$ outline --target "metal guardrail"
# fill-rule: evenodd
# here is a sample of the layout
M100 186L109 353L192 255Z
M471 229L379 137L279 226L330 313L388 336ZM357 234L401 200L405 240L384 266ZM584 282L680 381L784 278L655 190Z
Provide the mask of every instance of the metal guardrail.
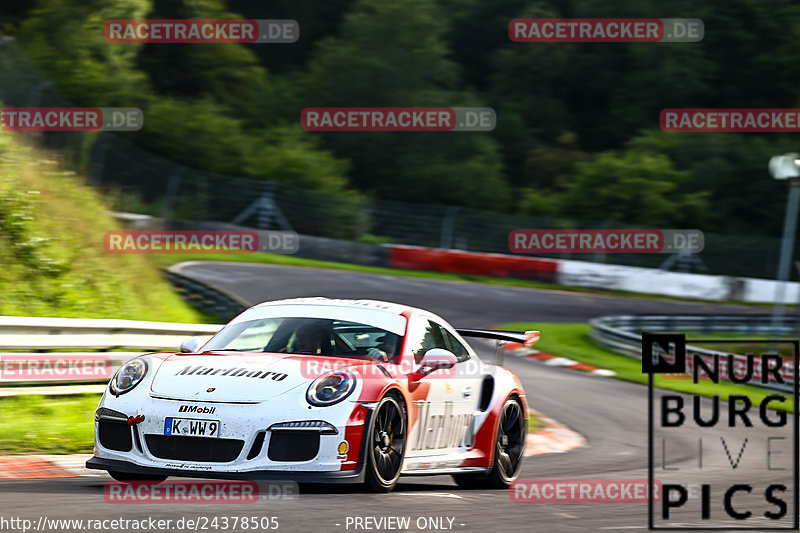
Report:
M210 337L223 326L211 324L189 324L107 319L88 319L0 316L0 387L8 385L67 385L83 383L106 383L123 363L145 352L167 351L175 352L186 338L195 336ZM246 302L184 276L174 269L165 272L169 280L188 303L205 313L213 315L226 322L249 306Z
M621 315L601 317L591 320L590 338L597 344L619 354L641 359L642 332L659 333L730 333L754 335L762 335L766 337L796 337L800 328L800 320L795 316L786 316L776 328L772 326L772 315L719 315L715 316L695 315ZM687 345L687 355L697 354L703 357L710 357L721 355L727 356L727 352L721 352ZM785 390L792 390L791 384L782 385L778 384L764 384L763 386ZM790 362L783 366L791 366Z
M108 319L85 319L0 316L0 385L106 382L122 363L144 352L165 351L177 351L181 343L188 337L197 336L209 337L220 329L221 325L155 322Z
M247 303L233 295L228 294L187 277L179 273L174 266L165 271L168 280L176 289L186 302L204 313L212 315L224 323L228 321L250 307Z
M88 319L0 316L0 350L25 350L46 351L69 350L107 350L130 349L153 351L165 349L172 350L177 348L186 337L214 334L222 327L218 325L173 323L109 319Z

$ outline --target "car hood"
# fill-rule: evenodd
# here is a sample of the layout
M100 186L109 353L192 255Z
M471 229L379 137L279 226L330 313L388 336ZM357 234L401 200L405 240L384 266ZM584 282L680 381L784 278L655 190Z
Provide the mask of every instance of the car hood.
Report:
M316 357L280 354L211 352L203 354L174 354L165 359L158 369L151 384L151 392L156 396L170 399L227 402L257 402L266 401L307 383L334 368L343 368L363 364L363 361L335 358L335 365L319 363Z

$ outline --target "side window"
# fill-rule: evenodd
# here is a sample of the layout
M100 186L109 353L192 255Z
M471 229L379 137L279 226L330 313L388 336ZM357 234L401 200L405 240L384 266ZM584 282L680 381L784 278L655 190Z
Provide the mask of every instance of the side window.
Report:
M451 333L447 329L441 328L448 344L448 349L456 356L459 363L466 361L470 358L469 350Z
M430 349L437 348L449 349L442 334L442 328L437 324L429 320L425 321L424 333L420 345L413 351L416 364L420 363L424 354Z

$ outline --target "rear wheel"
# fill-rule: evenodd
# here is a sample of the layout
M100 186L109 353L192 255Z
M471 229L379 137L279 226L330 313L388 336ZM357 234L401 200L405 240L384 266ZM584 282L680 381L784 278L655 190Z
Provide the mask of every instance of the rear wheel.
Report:
M108 471L109 475L116 481L124 483L147 482L161 483L166 480L169 476L160 476L141 474L136 474L112 471Z
M400 475L402 467L406 443L406 413L403 403L392 395L387 395L381 401L376 408L371 419L366 450L366 468L365 477L367 485L372 490L376 492L389 492L394 488Z
M520 474L525 449L527 434L527 422L523 415L522 405L516 397L508 398L501 409L495 442L494 461L491 469L487 475L474 475L462 474L453 476L457 484L463 488L507 488Z

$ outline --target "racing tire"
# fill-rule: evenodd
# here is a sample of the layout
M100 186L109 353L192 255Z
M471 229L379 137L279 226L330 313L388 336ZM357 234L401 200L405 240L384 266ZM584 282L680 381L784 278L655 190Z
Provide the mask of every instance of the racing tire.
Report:
M454 475L453 477L459 487L467 489L504 489L509 487L519 476L523 462L527 436L527 421L524 417L521 402L515 397L509 397L501 408L495 440L494 461L488 474L481 475L467 474Z
M169 476L161 476L142 474L125 473L123 472L108 471L108 473L115 481L123 483L130 483L145 482L160 483L165 481Z
M406 410L402 401L392 394L388 394L378 404L370 420L370 426L365 449L365 482L367 487L374 492L384 493L389 492L395 487L402 468L407 438L407 421Z

